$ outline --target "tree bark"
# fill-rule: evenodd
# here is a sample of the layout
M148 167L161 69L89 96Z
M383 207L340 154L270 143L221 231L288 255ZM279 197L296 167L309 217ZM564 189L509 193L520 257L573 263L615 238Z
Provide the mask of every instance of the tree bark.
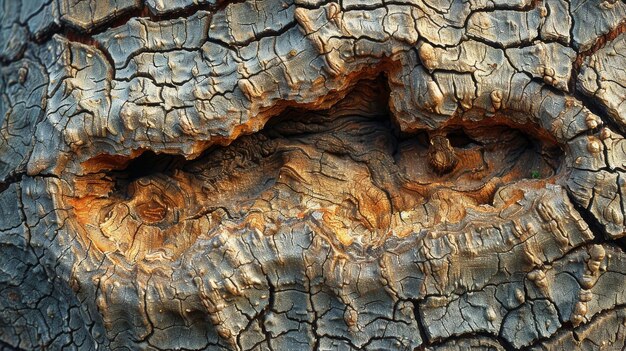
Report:
M626 2L611 0L327 1L305 0L144 0L2 0L0 40L0 350L308 350L623 349L626 345L626 102Z

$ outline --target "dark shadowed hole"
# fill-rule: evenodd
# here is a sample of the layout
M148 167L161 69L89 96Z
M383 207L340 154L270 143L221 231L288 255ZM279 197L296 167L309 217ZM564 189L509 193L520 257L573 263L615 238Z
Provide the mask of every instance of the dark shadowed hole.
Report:
M414 139L422 146L425 148L428 148L430 143L429 140L429 136L427 132L425 131L421 131L414 134L401 134L401 136L400 141L404 141Z
M471 138L461 129L457 129L452 131L447 134L447 137L450 142L451 146L457 148L464 148L469 146L473 144L479 144Z
M116 190L123 194L127 194L128 185L135 180L144 177L160 173L165 174L170 174L173 170L181 168L187 161L184 156L180 155L164 154L158 154L150 150L147 150L137 157L131 160L125 169L110 172L110 174L116 182Z
M138 157L132 160L123 172L126 176L125 178L130 181L156 173L169 173L169 171L179 168L187 161L182 155L158 154L150 150L144 152Z

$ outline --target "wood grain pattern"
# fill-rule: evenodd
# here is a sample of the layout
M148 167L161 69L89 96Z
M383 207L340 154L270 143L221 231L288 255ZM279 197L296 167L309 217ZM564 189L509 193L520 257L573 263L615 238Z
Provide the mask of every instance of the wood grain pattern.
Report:
M626 332L626 113L625 102L626 2L613 0L325 1L310 0L172 1L150 0L0 0L0 350L405 350L624 349Z

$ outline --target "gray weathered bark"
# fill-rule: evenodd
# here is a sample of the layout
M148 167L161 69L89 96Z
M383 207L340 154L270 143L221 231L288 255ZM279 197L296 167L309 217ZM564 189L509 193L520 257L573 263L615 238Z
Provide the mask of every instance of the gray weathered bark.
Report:
M232 2L212 0L2 0L0 39L0 350L25 349L337 350L601 349L622 350L626 345L626 139L626 2L611 0L430 0L388 1L247 0Z

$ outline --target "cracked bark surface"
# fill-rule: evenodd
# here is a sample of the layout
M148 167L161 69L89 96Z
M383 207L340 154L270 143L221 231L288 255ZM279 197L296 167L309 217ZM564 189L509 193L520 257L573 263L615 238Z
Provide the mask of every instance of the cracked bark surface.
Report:
M626 2L613 0L325 1L310 0L176 1L144 0L1 0L0 18L0 350L223 350L441 350L584 349L623 350L626 346L626 111L625 106Z

